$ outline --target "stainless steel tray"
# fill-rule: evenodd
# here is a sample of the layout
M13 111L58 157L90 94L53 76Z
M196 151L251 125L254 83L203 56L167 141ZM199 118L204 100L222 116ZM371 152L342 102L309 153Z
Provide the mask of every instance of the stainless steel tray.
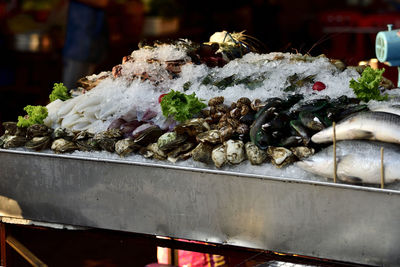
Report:
M5 150L0 149L0 216L11 218L21 218L44 222L118 230L188 239L325 258L357 263L390 266L400 266L400 191L300 180L241 174L231 172L146 163L129 162L122 160L108 160L67 155L61 155Z

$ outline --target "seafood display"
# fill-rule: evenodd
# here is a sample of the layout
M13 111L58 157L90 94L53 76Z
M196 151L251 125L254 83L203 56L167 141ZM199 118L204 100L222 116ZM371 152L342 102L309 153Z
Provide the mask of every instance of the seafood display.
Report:
M86 151L105 151L125 157L135 153L147 158L175 163L189 159L222 169L228 166L239 166L248 160L252 166L269 164L282 169L293 164L309 172L328 178L333 178L333 147L328 145L333 141L333 121L335 125L337 145L337 175L342 182L376 184L380 183L380 147L385 148L385 183L391 183L400 179L396 167L400 152L400 110L397 96L398 92L390 82L382 77L382 71L360 66L347 66L339 60L330 59L322 55L315 57L308 55L285 53L274 53L262 54L256 50L262 45L253 38L242 33L229 33L224 31L211 36L209 42L196 44L188 40L181 40L168 44L139 45L139 49L132 52L110 71L81 78L78 82L78 88L69 91L60 84L56 84L50 98L51 102L45 107L26 107L27 115L19 118L19 122L4 122L5 133L0 138L0 148L9 149L19 147L37 151L50 149L55 153L70 153L77 150ZM367 91L374 86L374 92Z
M390 183L400 180L400 170L398 167L400 163L400 147L395 144L373 141L349 140L347 141L341 141L337 143L336 153L337 161L337 178L348 183L357 184L367 183L370 184L376 184L380 183L380 171L381 169L380 162L380 149L384 147L385 155L385 166L384 170L385 182ZM333 146L330 146L302 161L295 163L302 168L313 173L326 177L333 178Z

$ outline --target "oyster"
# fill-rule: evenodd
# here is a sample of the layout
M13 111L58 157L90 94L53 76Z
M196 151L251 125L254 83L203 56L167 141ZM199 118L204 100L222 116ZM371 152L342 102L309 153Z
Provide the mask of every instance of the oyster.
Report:
M214 144L220 143L221 141L221 134L219 130L210 130L199 134L196 136L196 140L199 142L206 142Z
M51 149L56 153L62 153L71 152L78 149L78 148L74 142L66 140L61 138L54 141L53 142L51 146Z
M15 122L3 122L2 124L5 129L5 135L16 135L17 127L17 123Z
M225 147L224 145L220 145L212 150L212 152L211 157L214 163L217 168L221 168L227 161L226 153L225 151Z
M32 125L27 128L26 137L29 139L31 139L35 137L46 136L50 136L53 131L52 129L43 124L36 124Z
M209 124L207 123L205 119L200 118L197 118L189 120L181 124L176 126L174 130L179 134L187 133L190 136L196 136L200 133L207 131L211 129Z
M74 133L70 130L66 128L61 127L57 127L53 132L52 135L51 135L53 139L57 139L62 138L70 141L75 137Z
M144 124L135 129L133 136L135 143L141 146L146 146L150 144L151 143L156 142L163 132L162 131L159 126L147 124ZM141 128L143 129L141 131L140 127Z
M290 150L283 147L275 147L271 146L267 148L267 153L271 159L272 165L273 163L276 167L280 168L295 161L295 157L293 153Z
M238 140L234 140L230 139L224 143L226 154L227 161L232 164L238 164L246 159L245 151L244 148L244 144L242 141Z
M14 135L15 136L6 135L4 139L3 140L4 142L3 147L7 149L10 148L14 148L24 146L27 141L26 137Z
M81 131L75 136L73 140L81 151L87 151L100 150L101 148L98 143L93 137L95 135L87 131Z
M182 154L187 152L195 146L195 144L190 142L188 143L184 143L174 149L167 154L168 158L167 159L171 162L175 163L178 159L181 159L185 157Z
M205 163L209 163L211 160L211 155L213 148L213 146L209 144L205 143L201 143L197 145L196 148L191 151L191 155L193 159L193 160L198 161Z
M9 136L5 134L6 135L1 136L0 139L0 148L2 148L5 142L5 139Z
M313 148L302 146L298 146L300 147L293 147L290 149L297 158L301 160L310 156L314 154L315 153L315 149Z
M262 164L266 160L268 156L266 152L265 151L258 148L255 144L251 142L247 142L245 145L245 149L247 157L252 165L258 165Z
M122 133L117 129L110 129L105 131L98 133L94 135L93 140L94 141L103 149L110 152L114 152L115 150L115 145L118 140L118 139L122 137Z
M126 138L127 139L123 139L116 142L115 147L115 152L121 156L125 156L140 148L140 146L135 143L132 139Z
M37 151L39 151L50 147L51 141L52 140L50 136L37 136L39 137L34 137L25 144L25 147L29 149L33 149Z
M187 137L187 135L179 135L175 132L167 132L159 137L157 141L157 142L159 149L164 150L169 150L174 148L179 147L179 145L186 141Z
M158 143L151 143L153 144L149 144L146 148L148 152L149 150L152 154L152 157L159 160L164 160L168 157L167 156L164 152L165 151L160 150L157 144Z

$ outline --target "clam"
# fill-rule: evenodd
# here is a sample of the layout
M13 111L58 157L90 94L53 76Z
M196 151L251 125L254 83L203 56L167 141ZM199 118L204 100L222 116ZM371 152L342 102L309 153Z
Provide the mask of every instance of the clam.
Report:
M185 134L179 135L175 132L168 132L166 133L165 133L158 138L157 142L159 149L164 150L169 150L178 147L187 140L187 135Z
M245 149L247 157L252 165L258 165L262 164L266 160L268 156L266 152L265 151L258 148L255 144L251 142L247 142L245 145Z
M39 137L34 137L25 144L25 147L29 149L33 149L37 151L39 151L50 147L51 141L52 140L50 136L37 136Z
M217 168L221 168L227 161L227 159L224 145L220 145L213 149L211 155L212 160Z
M14 148L24 146L27 141L27 138L23 136L19 136L15 135L14 136L6 135L4 139L3 140L4 142L3 147L7 149L10 148Z
M78 148L74 142L63 139L61 138L54 141L53 142L51 146L51 149L56 153L62 153L71 152L78 149Z
M125 156L140 148L132 139L128 138L124 139L123 139L116 142L115 147L115 151L118 155L123 156Z
M191 155L193 159L193 160L198 161L205 163L209 163L211 160L211 155L213 148L213 146L209 144L205 143L201 143L197 145L196 148L191 151Z
M227 161L232 164L238 164L246 159L246 157L244 148L244 144L242 141L238 140L234 140L230 139L224 143L226 154Z
M276 167L280 168L295 161L295 157L293 153L290 150L283 147L275 147L272 146L268 147L267 152L268 155L271 159L272 165L273 163Z
M196 140L199 142L206 142L214 144L216 144L221 142L221 132L218 130L210 130L199 134L196 136Z
M182 134L186 133L190 136L196 136L200 133L207 131L211 129L209 124L207 123L205 119L200 118L196 118L194 119L188 120L181 124L176 126L174 130L179 134Z

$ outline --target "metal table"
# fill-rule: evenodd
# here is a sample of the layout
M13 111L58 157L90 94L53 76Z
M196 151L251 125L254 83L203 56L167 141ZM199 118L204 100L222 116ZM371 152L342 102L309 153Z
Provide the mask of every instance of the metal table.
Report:
M231 172L157 164L128 162L123 160L109 160L68 155L61 155L5 150L0 150L0 216L4 218L26 219L44 222L116 230L194 240L324 258L363 264L394 266L400 266L400 191L319 182L254 175L240 174Z

